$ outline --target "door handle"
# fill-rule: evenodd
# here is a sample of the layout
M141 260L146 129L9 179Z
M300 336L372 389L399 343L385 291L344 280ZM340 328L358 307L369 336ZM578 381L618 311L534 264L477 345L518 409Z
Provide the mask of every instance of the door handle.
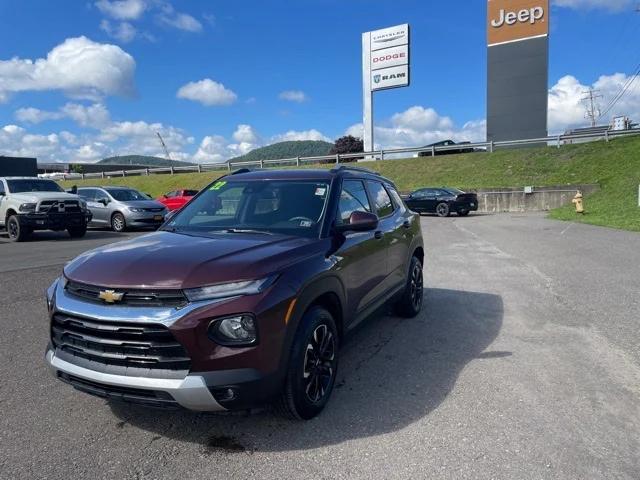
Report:
M374 234L374 238L377 239L382 239L383 235L382 231L376 231Z

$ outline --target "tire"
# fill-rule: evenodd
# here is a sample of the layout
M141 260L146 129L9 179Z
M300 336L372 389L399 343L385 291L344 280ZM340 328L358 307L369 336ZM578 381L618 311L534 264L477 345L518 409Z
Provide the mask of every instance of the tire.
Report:
M126 226L126 221L124 217L121 213L117 212L112 215L111 220L111 227L114 232L120 233L125 231L127 227Z
M407 318L412 318L418 315L421 310L423 302L423 275L422 271L423 267L421 261L416 257L412 257L407 278L407 282L401 297L395 305L396 312L401 316Z
M463 210L465 209L461 210L460 210L457 212L458 216L464 217L469 215L470 211L468 210Z
M448 217L450 214L450 208L448 204L443 202L444 203L441 203L437 204L435 212L440 217Z
M71 238L81 238L85 236L87 229L86 224L85 226L77 227L69 227L67 230Z
M6 224L6 228L10 241L15 242L21 242L26 240L30 233L29 229L21 224L19 219L16 215L12 215L7 218Z
M297 420L308 420L318 415L327 404L332 392L337 374L339 341L337 329L332 315L323 308L316 306L305 312L293 343L284 387L283 391L276 405L276 409L282 416Z

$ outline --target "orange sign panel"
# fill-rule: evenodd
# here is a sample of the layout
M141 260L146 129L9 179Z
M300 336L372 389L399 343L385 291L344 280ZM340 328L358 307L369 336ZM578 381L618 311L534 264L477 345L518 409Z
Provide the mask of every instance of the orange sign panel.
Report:
M534 37L548 35L549 29L549 0L488 0L488 16L487 20L488 38L488 45L507 43Z

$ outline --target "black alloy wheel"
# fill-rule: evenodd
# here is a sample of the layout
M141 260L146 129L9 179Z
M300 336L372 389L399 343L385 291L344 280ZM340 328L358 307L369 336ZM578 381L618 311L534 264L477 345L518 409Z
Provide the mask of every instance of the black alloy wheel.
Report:
M30 233L28 229L20 224L20 221L18 217L13 215L7 219L6 223L6 227L10 242L19 242L24 241L29 234Z
M315 404L321 401L329 390L334 378L335 367L334 362L336 358L336 345L334 336L326 324L321 324L314 331L307 344L305 353L303 375L305 385L305 392L309 401Z
M439 203L436 207L436 214L440 217L448 217L450 213L450 209L448 204L446 203Z
M318 415L328 403L334 387L338 369L339 338L335 322L330 312L320 306L312 306L302 317L293 343L284 387L281 395L275 406L278 412L287 418L299 420L308 420Z
M412 318L418 315L422 309L423 301L423 291L424 287L423 280L423 267L421 262L418 258L414 256L411 261L407 277L407 282L401 297L395 305L395 310L401 317Z

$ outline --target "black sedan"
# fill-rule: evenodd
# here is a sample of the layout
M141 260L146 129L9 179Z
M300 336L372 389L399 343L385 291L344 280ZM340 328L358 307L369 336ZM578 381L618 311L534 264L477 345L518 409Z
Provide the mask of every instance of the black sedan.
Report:
M473 193L466 193L456 188L442 187L440 188L423 188L415 191L408 195L403 197L408 207L412 210L418 213L434 213L441 217L446 217L454 212L461 216L466 216L472 211L478 211L478 202L477 195Z

